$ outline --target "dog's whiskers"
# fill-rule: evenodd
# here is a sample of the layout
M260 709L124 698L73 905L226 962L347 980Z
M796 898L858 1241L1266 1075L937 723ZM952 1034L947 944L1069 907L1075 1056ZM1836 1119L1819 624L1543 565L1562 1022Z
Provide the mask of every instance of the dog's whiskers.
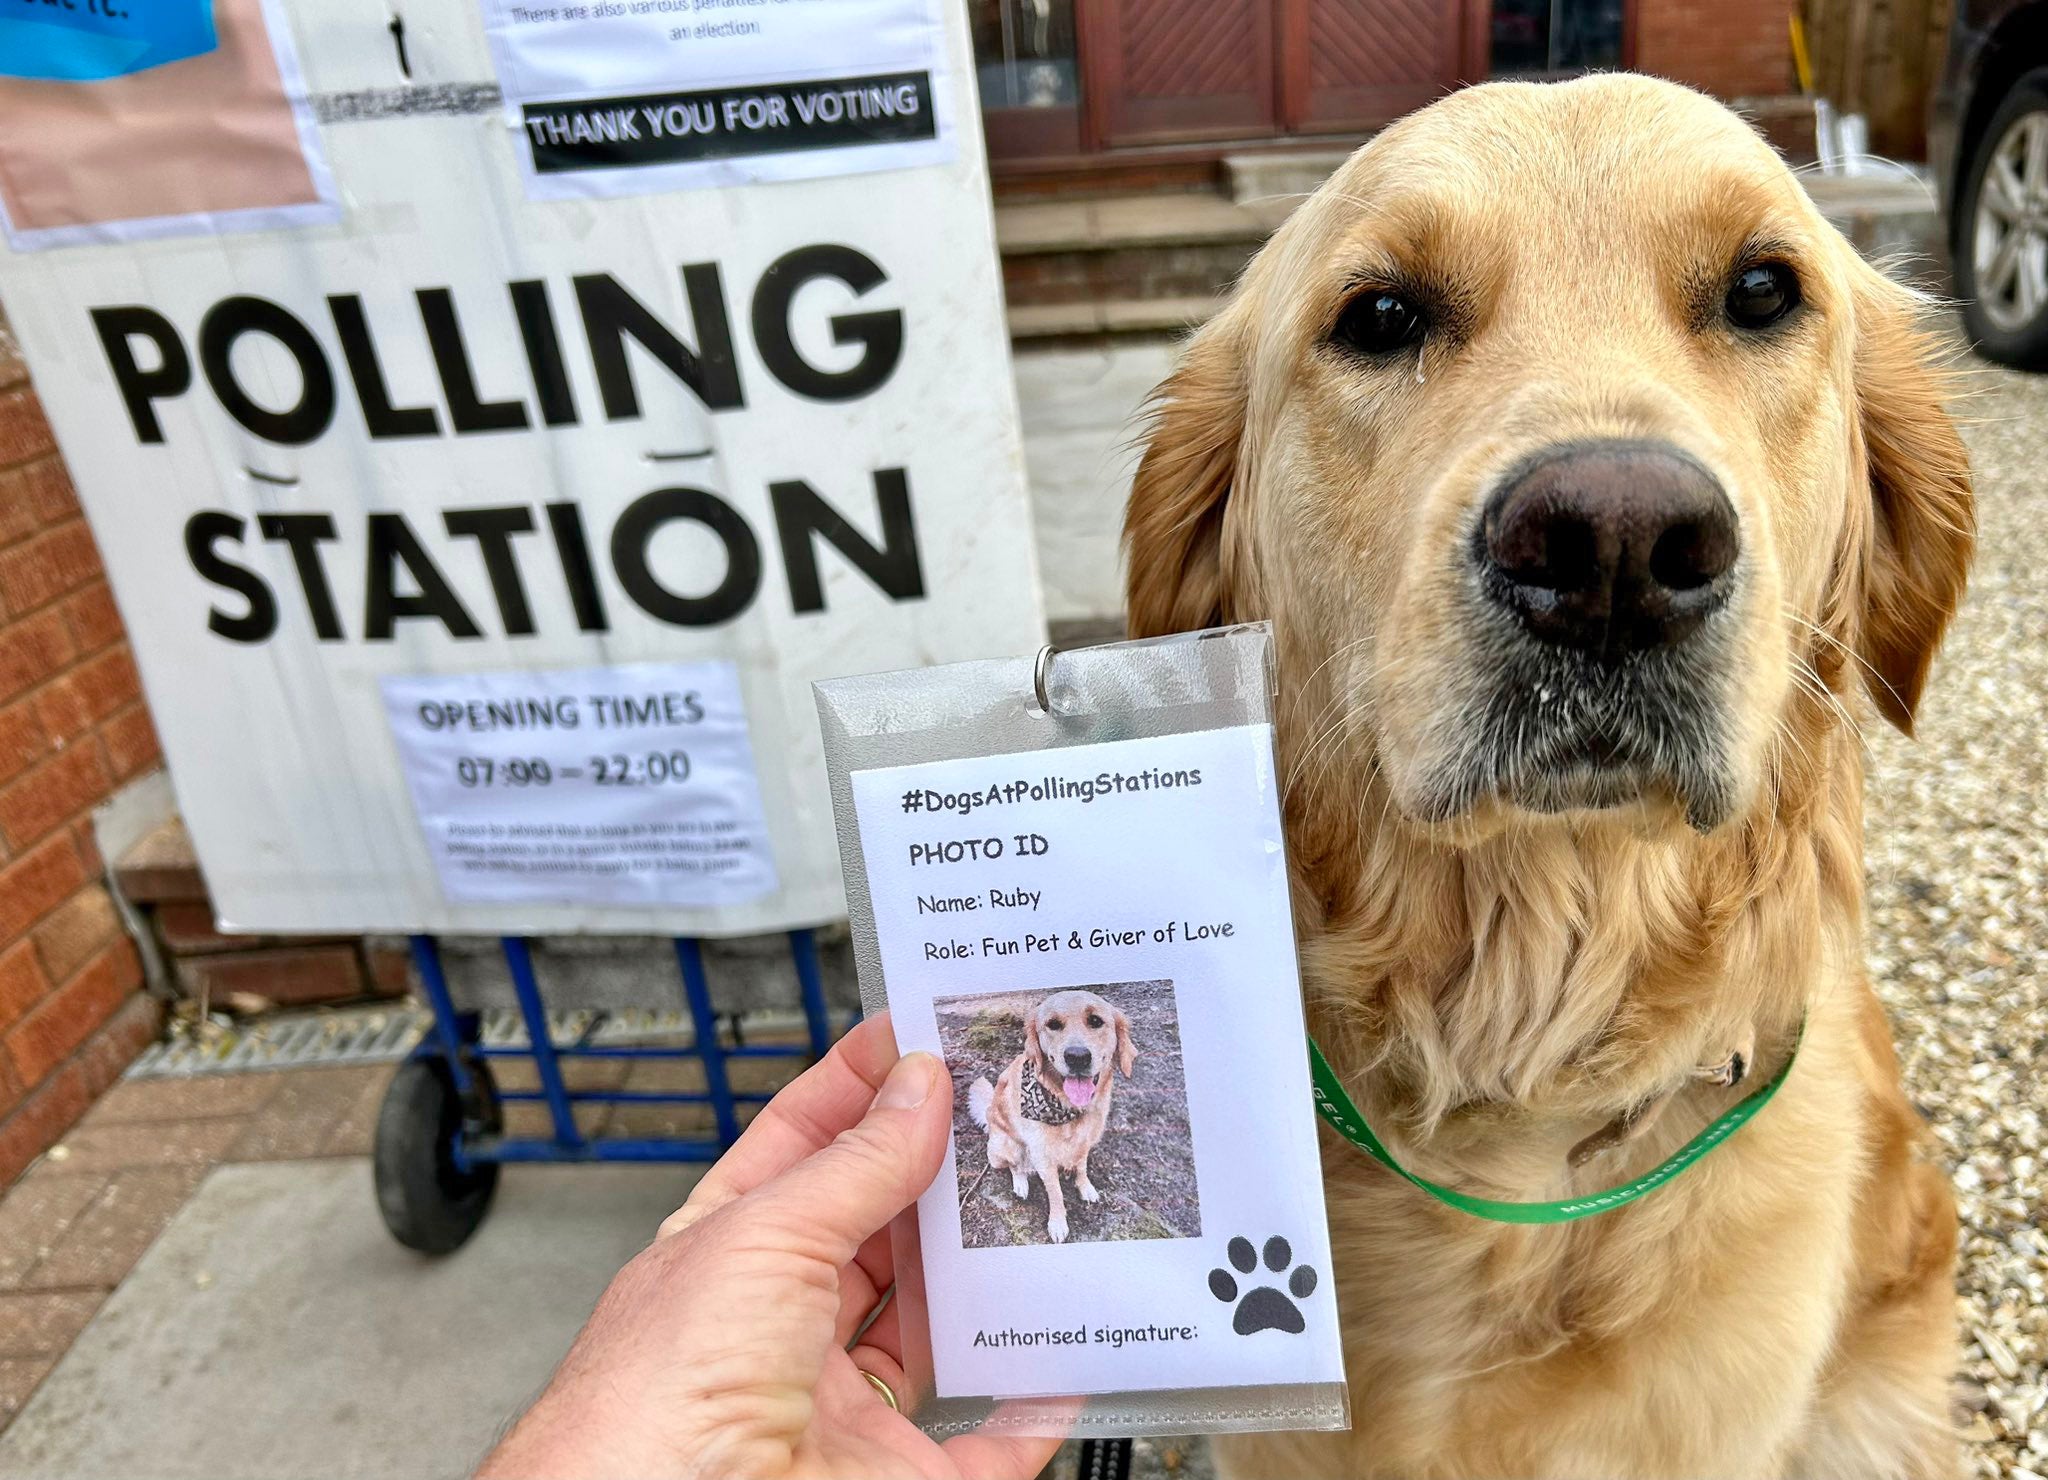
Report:
M1894 686L1866 659L1843 641L1808 618L1789 607L1784 607L1783 614L1791 622L1859 666L1868 679L1881 687L1903 708L1906 702Z
M1292 796L1296 782L1313 766L1309 788L1300 801L1304 810L1313 811L1333 768L1329 763L1339 751L1338 741L1348 729L1353 716L1348 704L1355 690L1383 672L1388 665L1380 662L1363 674L1348 675L1310 721L1309 738L1297 756L1282 787L1283 794ZM1366 645L1371 639L1362 637L1341 645L1318 664L1304 684L1305 689L1332 663ZM1369 756L1370 765L1376 770L1378 763L1376 754Z

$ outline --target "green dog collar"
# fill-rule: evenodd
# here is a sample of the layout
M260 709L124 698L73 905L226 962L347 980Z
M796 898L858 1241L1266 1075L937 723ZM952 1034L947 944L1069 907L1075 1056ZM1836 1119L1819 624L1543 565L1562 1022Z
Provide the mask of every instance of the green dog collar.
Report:
M1511 1224L1549 1224L1569 1222L1609 1211L1642 1197L1675 1179L1730 1137L1768 1104L1789 1074L1798 1053L1799 1041L1774 1077L1718 1116L1676 1152L1652 1169L1624 1184L1579 1198L1558 1201L1512 1202L1471 1196L1422 1178L1399 1164L1370 1127L1311 1036L1308 1042L1315 1107L1324 1120L1359 1149L1428 1195L1457 1210L1482 1219Z

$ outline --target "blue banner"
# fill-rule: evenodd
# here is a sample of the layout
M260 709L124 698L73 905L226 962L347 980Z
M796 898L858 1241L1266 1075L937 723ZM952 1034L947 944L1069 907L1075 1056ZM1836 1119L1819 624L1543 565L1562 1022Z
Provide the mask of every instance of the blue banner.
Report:
M213 51L218 45L211 0L0 0L0 76L63 82L91 82L127 75Z

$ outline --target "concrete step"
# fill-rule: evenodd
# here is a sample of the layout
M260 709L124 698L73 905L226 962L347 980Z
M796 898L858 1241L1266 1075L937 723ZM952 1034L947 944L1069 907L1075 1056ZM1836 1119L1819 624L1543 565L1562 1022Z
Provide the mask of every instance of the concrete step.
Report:
M1164 247L1262 240L1289 214L1294 201L1240 205L1219 194L1203 191L1134 194L1077 200L1029 200L998 202L995 212L998 244L1005 257L1144 247Z
M1355 152L1355 147L1297 152L1259 152L1226 156L1222 161L1227 191L1232 201L1246 205L1269 202L1293 203L1315 190Z
M1203 324L1221 303L1221 293L1199 293L1157 298L1086 299L1068 302L1011 304L1008 309L1009 332L1013 341L1037 341L1106 335L1181 335Z
M1821 212L1862 247L1858 234L1882 231L1881 223L1890 223L1894 232L1918 231L1920 218L1932 218L1936 211L1936 196L1924 168L1873 158L1862 163L1855 173L1822 173L1813 166L1798 167L1798 177ZM1245 206L1282 215L1323 182L1350 157L1351 150L1284 154L1254 154L1225 157L1223 164L1231 198Z
M1206 319L1264 240L1346 155L1345 151L1235 156L1224 161L1230 186L1242 199L1197 192L1005 203L996 210L1012 336L1024 340L1100 335L1174 333ZM1856 174L1822 174L1809 167L1799 177L1820 210L1866 255L1897 264L1905 275L1938 291L1946 291L1943 229L1932 188L1923 170L1874 160Z
M1073 200L1000 203L995 214L1013 330L1026 337L1097 333L1152 332L1184 326L1191 303L1199 320L1292 207L1293 202L1240 206L1211 192L1184 192Z
M1945 224L1933 185L1923 168L1871 159L1856 173L1822 174L1813 168L1802 172L1799 178L1818 208L1863 255L1884 264L1897 275L1942 295L1950 292Z
M1349 158L1365 139L1330 140L1328 148L1272 149L1248 151L1223 158L1225 193L1234 201L1244 204L1300 196L1312 191ZM1800 165L1815 158L1812 104L1800 96L1736 99L1733 105L1789 160Z

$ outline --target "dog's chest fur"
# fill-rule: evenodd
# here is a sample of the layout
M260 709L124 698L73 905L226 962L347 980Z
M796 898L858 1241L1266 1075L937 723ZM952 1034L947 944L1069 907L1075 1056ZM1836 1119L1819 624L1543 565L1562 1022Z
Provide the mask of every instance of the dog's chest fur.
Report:
M1590 850L1567 838L1493 858L1480 849L1446 860L1385 837L1364 842L1372 863L1352 890L1314 893L1334 906L1302 932L1311 1026L1395 1150L1419 1172L1475 1193L1524 1201L1572 1196L1627 1180L1678 1149L1720 1102L1683 1094L1644 1141L1573 1174L1566 1153L1600 1116L1696 1062L1729 1013L1752 1013L1776 1035L1814 1000L1799 1072L1764 1114L1690 1174L1629 1209L1563 1227L1521 1228L1482 1222L1439 1206L1325 1131L1326 1187L1354 1413L1350 1436L1242 1439L1222 1444L1227 1473L1371 1476L1575 1473L1609 1430L1643 1436L1631 1457L1644 1474L1770 1475L1782 1471L1807 1418L1850 1283L1851 1220L1864 1157L1866 1052L1855 1015L1868 998L1855 951L1857 831L1842 823L1855 791L1845 787L1819 828L1788 848L1767 819L1753 836L1678 863L1626 842Z
M1670 840L1553 828L1466 849L1432 845L1394 828L1356 836L1353 816L1289 816L1290 845L1298 861L1295 898L1311 902L1299 928L1312 1027L1340 1073L1371 1067L1381 1113L1428 1132L1446 1128L1455 1111L1605 1120L1684 1080L1690 1065L1717 1062L1745 1024L1767 1034L1795 1025L1808 989L1830 962L1856 960L1860 848L1860 787L1837 785L1760 812L1711 842L1674 846ZM1816 735L1808 740L1818 759L1834 747ZM1333 851L1329 834L1348 834Z
M1574 1462L1611 1450L1595 1436L1610 1430L1639 1437L1637 1474L1755 1476L1779 1474L1798 1433L1841 1316L1858 1161L1854 1076L1840 1027L1830 1021L1808 1038L1798 1081L1705 1165L1633 1208L1565 1227L1523 1228L1483 1222L1442 1207L1329 1134L1322 1137L1333 1256L1353 1406L1353 1432L1342 1437L1241 1440L1226 1444L1226 1474L1392 1477L1587 1473ZM1471 1167L1429 1169L1470 1190L1524 1198L1571 1195L1572 1184L1544 1181L1540 1165L1562 1149L1541 1144L1494 1164L1507 1184L1475 1179ZM1673 1151L1687 1133L1677 1125L1660 1129L1629 1163L1597 1173L1598 1182L1619 1182Z

